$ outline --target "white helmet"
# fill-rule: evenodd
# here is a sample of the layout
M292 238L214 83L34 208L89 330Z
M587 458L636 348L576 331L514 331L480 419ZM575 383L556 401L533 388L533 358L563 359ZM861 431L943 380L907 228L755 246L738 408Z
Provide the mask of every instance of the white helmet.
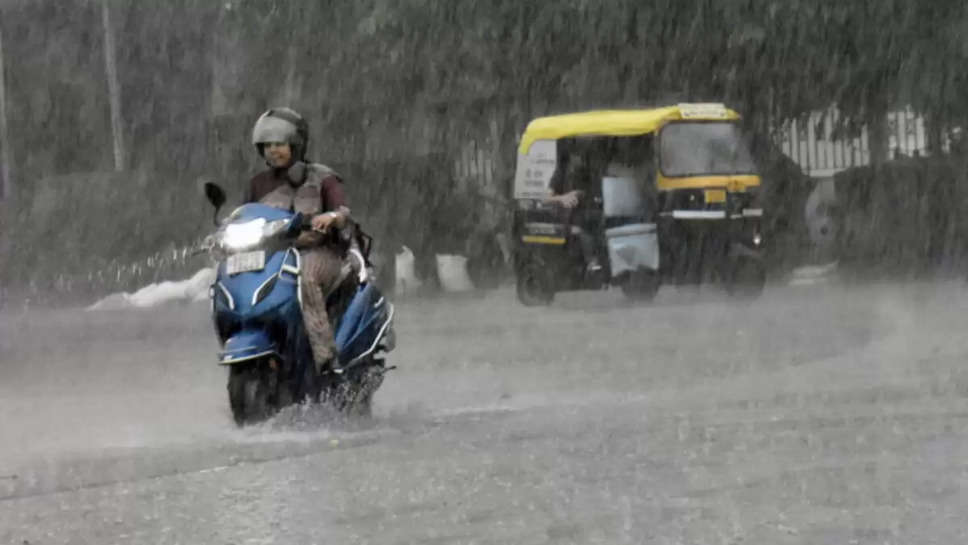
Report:
M293 159L297 161L304 161L308 143L308 124L302 116L290 108L283 107L270 109L260 116L253 127L252 136L252 142L259 154L263 156L263 147L265 143L275 142L288 143L292 149Z

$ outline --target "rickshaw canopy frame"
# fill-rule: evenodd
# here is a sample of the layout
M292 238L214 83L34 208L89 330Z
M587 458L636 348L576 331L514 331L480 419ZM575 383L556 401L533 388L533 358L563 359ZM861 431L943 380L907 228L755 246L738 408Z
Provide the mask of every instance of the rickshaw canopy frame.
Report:
M534 142L541 140L556 140L564 138L584 136L638 136L656 132L669 122L681 120L711 121L720 120L726 121L739 119L741 115L721 104L682 104L658 108L631 110L598 110L550 116L537 118L530 122L522 136L519 148L519 154L526 155Z

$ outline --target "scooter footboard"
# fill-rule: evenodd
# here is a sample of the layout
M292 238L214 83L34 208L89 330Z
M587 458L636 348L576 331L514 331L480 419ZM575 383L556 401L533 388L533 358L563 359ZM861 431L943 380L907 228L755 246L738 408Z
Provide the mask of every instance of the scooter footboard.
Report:
M245 329L233 335L225 341L223 350L219 354L219 363L223 365L233 365L253 360L274 354L278 354L278 349L265 330Z

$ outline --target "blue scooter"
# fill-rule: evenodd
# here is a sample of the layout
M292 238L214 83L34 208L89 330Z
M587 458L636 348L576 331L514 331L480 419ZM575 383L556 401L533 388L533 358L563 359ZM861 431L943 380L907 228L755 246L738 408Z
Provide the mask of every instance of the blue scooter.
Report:
M339 363L328 369L316 370L302 320L299 277L301 273L300 252L290 244L307 226L308 221L302 215L260 204L245 204L231 213L206 240L204 247L218 262L216 279L210 290L213 320L222 349L218 356L219 363L229 368L228 387L229 401L235 422L240 425L264 420L285 406L305 400L324 402L347 414L369 415L372 396L381 384L388 367L381 355L394 349L393 317L394 307L368 279L365 255L369 253L369 242L349 253L361 262L359 277L351 268L328 299L327 305L334 328ZM227 199L224 192L216 183L205 183L204 191L216 214Z

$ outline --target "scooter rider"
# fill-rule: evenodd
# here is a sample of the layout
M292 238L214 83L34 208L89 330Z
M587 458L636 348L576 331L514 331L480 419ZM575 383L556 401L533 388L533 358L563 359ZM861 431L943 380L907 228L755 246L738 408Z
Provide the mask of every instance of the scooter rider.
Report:
M289 108L273 108L262 114L253 126L252 141L269 168L251 178L245 202L256 202L300 213L311 218L312 231L304 231L294 244L301 252L301 268L302 314L317 370L338 368L333 330L326 309L327 297L345 276L344 263L349 241L340 235L340 230L349 226L351 219L342 180L333 170L322 164L309 162L306 157L308 141L308 124L302 116Z

